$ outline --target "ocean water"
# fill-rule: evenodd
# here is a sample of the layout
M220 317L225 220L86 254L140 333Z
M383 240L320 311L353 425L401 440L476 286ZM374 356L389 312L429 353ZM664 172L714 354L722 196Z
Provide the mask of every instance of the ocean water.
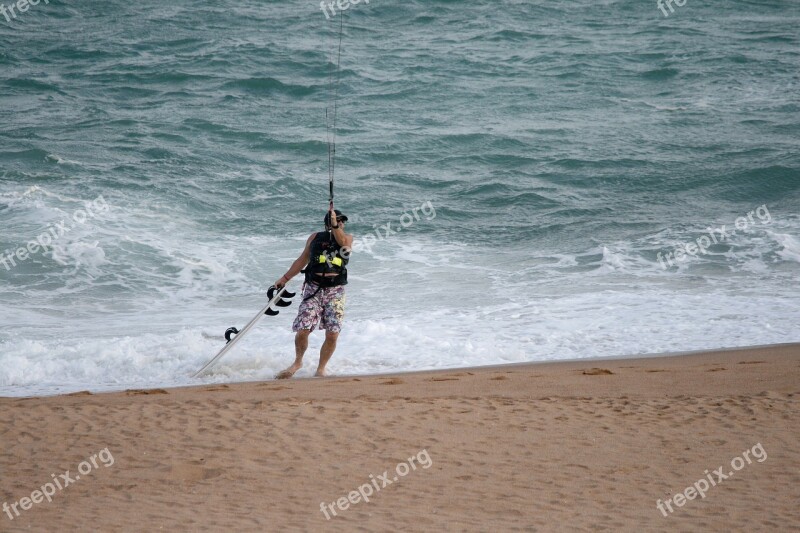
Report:
M653 1L371 1L344 10L337 108L336 206L346 212L359 245L352 258L345 329L329 369L336 374L362 374L515 362L615 356L800 341L800 3L794 0L688 2L665 17ZM320 230L327 200L327 110L331 102L331 53L338 47L339 18L328 19L315 1L200 0L84 2L62 0L36 4L9 21L0 19L0 261L0 396L269 379L293 360L291 323L298 304L265 321L210 374L197 381L188 377L220 349L225 328L244 325L265 302L264 290L288 268L310 233ZM323 335L315 333L300 376L311 376ZM33 241L28 258L13 254Z

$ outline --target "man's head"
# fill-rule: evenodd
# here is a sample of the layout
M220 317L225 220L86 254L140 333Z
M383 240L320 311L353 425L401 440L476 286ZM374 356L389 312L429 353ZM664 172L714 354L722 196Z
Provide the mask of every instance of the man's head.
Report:
M348 218L344 213L337 209L334 210L336 215L337 223L341 224L347 222ZM330 212L327 212L324 221L325 227L327 228L331 227L331 219Z

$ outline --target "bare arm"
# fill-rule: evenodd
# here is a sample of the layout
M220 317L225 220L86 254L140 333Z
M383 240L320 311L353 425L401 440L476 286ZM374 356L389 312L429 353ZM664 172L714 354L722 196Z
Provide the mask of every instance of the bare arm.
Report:
M302 253L293 263L285 275L275 282L274 286L278 288L282 287L301 271L308 263L310 258L310 245L316 234L312 234L307 240L306 244Z
M334 237L339 246L347 248L348 250L352 249L354 239L352 235L345 233L342 225L338 223L335 211L331 208L329 212L331 217L331 221L332 225L331 230Z
M332 228L332 233L337 242L340 246L346 248L351 249L353 244L354 239L353 235L346 234L343 229L341 225L339 228Z

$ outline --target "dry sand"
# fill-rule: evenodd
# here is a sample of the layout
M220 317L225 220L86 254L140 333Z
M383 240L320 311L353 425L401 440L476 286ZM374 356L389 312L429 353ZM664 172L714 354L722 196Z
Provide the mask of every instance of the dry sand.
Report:
M0 400L0 503L13 504L67 470L74 479L80 463L107 448L114 463L106 468L99 455L89 472L45 501L11 519L0 513L0 531L395 531L787 531L800 528L800 344L665 357L518 365L384 376L327 378L104 394ZM669 499L722 465L725 476L747 449L750 462L700 497L686 502L664 518L655 501ZM371 482L386 471L391 484L359 501L327 521L320 508ZM394 481L397 465L413 456L416 468ZM759 443L767 459L753 452Z

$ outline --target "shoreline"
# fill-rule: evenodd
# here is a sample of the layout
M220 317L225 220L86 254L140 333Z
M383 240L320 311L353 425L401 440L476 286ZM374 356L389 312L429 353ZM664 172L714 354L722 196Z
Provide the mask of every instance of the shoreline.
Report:
M363 379L399 376L407 376L457 372L468 372L498 370L509 368L542 367L564 365L589 365L595 362L599 363L677 358L731 354L746 352L775 353L786 350L800 350L800 342L713 349L616 356L609 356L555 360L518 362L464 367L419 370L395 371L367 374L337 374L320 378L310 376L293 378L288 380L264 379L170 386L154 386L145 388L123 389L125 388L94 392L87 390L41 395L5 396L0 395L0 399L24 399L60 397L78 395L113 395L131 391L160 390L176 391L186 389L203 389L207 387L231 386L236 387L256 384L277 383L317 382L323 380L356 378Z

